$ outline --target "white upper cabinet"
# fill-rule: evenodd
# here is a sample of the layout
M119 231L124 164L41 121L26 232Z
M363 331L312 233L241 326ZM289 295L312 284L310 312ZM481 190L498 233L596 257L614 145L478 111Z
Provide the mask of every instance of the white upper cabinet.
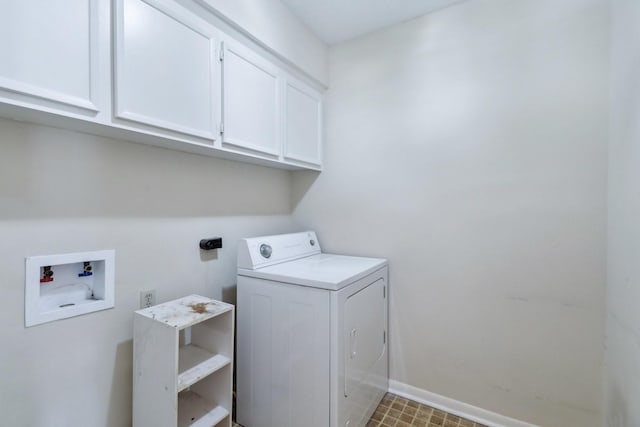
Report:
M280 84L279 69L262 57L245 47L225 40L223 52L223 136L222 143L224 147L262 154L278 158L280 154L281 141L280 128L281 119L280 96Z
M306 163L316 166L321 166L322 117L322 96L308 86L294 80L288 79L285 88L285 105L284 158L289 161Z
M206 7L206 0L0 0L0 116L35 122L206 155L291 169L321 169L322 111L322 96L311 77L267 48L248 33Z
M219 68L216 50L218 39L214 29L168 0L116 0L115 21L115 114L116 118L210 140L216 140L219 115Z
M4 0L0 2L0 73L0 98L3 102L35 108L44 107L55 110L56 108L91 117L98 113L98 98L97 81L100 47L99 20L100 0L17 1Z

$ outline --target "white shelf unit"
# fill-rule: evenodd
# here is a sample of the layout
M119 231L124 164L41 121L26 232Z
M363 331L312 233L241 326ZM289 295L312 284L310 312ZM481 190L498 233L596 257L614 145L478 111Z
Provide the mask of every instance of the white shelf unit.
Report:
M135 312L134 323L133 427L231 427L234 335L234 306L198 295L192 295Z

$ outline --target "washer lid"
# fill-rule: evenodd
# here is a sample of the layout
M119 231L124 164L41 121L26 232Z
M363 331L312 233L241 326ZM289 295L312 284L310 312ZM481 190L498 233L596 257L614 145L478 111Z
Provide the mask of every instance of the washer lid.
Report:
M337 290L381 268L388 263L385 259L326 254L321 253L303 258L255 269L238 268L238 275L258 278L310 287L333 290Z

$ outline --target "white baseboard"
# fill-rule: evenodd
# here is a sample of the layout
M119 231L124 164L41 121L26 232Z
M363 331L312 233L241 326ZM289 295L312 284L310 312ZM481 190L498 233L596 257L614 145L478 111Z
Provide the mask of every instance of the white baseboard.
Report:
M400 396L444 411L461 417L479 423L492 427L540 427L538 426L514 419L477 407L434 393L394 380L389 380L389 392Z

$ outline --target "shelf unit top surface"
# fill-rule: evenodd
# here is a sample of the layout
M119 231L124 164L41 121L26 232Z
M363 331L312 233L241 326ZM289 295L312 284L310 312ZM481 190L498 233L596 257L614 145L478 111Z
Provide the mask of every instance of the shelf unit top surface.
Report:
M140 310L134 313L157 321L178 329L183 329L198 323L217 316L233 309L233 305L215 300L199 295L192 295Z

